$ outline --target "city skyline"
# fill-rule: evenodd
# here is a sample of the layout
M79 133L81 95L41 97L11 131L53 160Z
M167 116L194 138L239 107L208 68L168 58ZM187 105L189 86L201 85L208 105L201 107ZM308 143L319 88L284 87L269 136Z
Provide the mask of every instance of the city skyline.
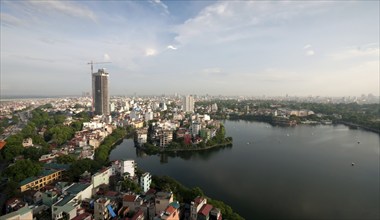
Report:
M1 96L32 95L79 95L84 91L91 91L91 79L90 68L87 64L90 60L113 63L94 66L95 70L104 67L112 74L109 85L111 95L134 94L193 94L267 96L295 95L304 96L357 96L370 93L379 96L379 1L351 2L278 2L256 1L241 2L209 1L163 1L155 0L142 2L128 1L99 2L95 1L78 2L74 1L1 1Z

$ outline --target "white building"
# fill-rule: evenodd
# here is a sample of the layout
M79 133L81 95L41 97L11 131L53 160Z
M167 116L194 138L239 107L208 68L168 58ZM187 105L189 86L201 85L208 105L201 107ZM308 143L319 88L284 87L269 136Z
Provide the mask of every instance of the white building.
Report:
M110 106L110 110L111 112L115 111L115 103L111 103Z
M24 148L25 147L32 147L33 146L33 142L32 138L27 138L25 139L24 139L22 144Z
M201 126L198 122L193 122L191 128L191 132L193 136L199 135L200 130Z
M18 210L7 214L2 216L0 216L0 220L18 220L29 219L33 219L33 209L29 208L28 205L27 205L22 208L18 209Z
M147 143L147 130L143 129L145 130L137 130L137 142L140 146L141 145L145 143Z
M109 179L112 174L112 168L110 167L106 168L105 168L94 174L92 177L91 183L93 184L93 188L95 188L99 186L100 185L104 184L108 185L109 183Z
M91 122L84 122L83 125L83 129L89 128L89 129L93 130L103 128L105 125L105 123L93 121Z
M135 170L136 164L134 160L126 160L121 162L121 174L129 173L129 174L132 179L135 175Z
M151 181L152 181L151 178L151 174L147 172L145 172L140 178L140 186L144 193L148 191L150 189Z
M194 100L193 96L189 95L190 96L185 96L183 102L183 108L184 112L192 112L190 113L194 112Z
M153 112L151 111L147 112L145 114L145 121L148 121L153 119Z

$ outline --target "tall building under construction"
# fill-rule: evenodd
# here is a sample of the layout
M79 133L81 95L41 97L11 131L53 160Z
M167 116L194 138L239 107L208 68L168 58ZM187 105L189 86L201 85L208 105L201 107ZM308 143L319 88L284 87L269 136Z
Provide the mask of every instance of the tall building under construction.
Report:
M105 69L99 69L98 72L92 73L92 81L93 103L93 108L94 114L99 115L108 115L110 114L109 107L109 85L108 81L109 73L106 72Z

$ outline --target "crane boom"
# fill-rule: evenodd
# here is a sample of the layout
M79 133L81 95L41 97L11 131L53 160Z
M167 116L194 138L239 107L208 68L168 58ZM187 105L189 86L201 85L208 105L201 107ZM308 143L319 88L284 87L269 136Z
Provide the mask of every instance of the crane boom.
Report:
M93 72L93 65L95 64L99 64L110 63L112 62L94 62L91 60L92 61L86 64L91 65L91 75Z

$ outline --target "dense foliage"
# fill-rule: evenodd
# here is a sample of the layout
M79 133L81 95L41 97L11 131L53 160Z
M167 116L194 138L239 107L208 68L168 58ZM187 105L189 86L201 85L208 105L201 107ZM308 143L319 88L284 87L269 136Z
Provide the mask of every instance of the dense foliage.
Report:
M38 160L40 156L49 152L49 142L58 145L62 145L72 138L76 131L81 131L83 122L91 120L88 112L81 112L73 117L74 120L70 126L63 124L67 116L63 112L49 113L42 109L47 108L51 106L47 104L31 111L32 118L31 118L26 126L17 134L9 136L6 140L6 145L1 152L1 157L8 161L13 160L16 156L23 155L27 159ZM39 148L24 148L22 145L23 140L27 138L32 138L33 144ZM42 129L46 129L44 136L37 133Z
M109 153L110 153L116 143L121 140L126 136L126 130L122 128L116 128L112 133L112 134L106 137L101 145L96 149L95 156L95 160L99 161L101 163L105 164L108 160Z
M226 118L227 114L231 119L238 119L262 121L271 123L273 118L270 116L249 114L247 110L254 111L262 109L276 109L279 107L297 110L306 109L323 115L319 118L314 115L303 119L315 120L319 119L322 120L332 120L336 123L350 123L375 131L380 132L380 104L365 104L349 103L345 104L341 103L337 104L329 103L318 103L304 102L284 101L262 100L212 100L214 101L197 102L196 105L201 113L206 111L206 107L216 103L218 106L218 110L210 115L214 118ZM227 113L226 109L234 111ZM302 119L295 117L293 117L298 121Z
M20 181L32 176L37 176L40 172L42 167L40 163L32 161L33 160L19 160L4 170L4 175L7 177L11 180L16 182L20 182Z

